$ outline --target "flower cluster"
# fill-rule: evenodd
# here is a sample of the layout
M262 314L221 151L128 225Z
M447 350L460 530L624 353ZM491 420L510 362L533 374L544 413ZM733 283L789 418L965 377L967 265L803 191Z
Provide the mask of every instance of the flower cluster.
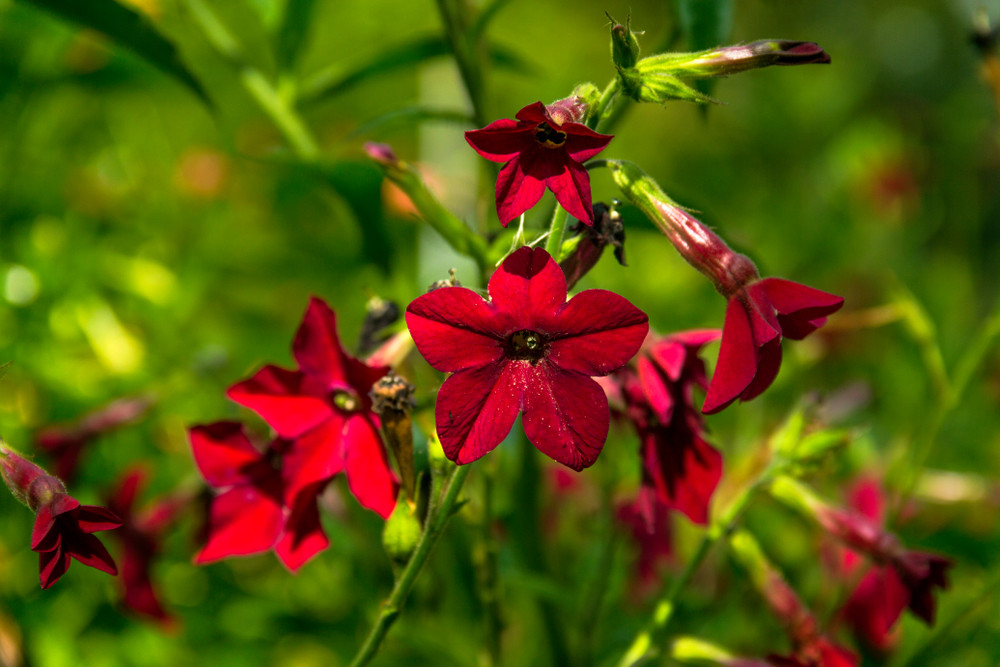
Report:
M237 422L223 422L191 428L190 434L196 462L206 481L221 492L211 503L207 543L195 560L202 564L229 556L256 553L273 548L284 565L294 572L329 544L320 524L317 503L320 494L334 477L344 471L351 491L362 505L387 518L395 506L398 484L379 436L377 416L372 412L369 393L374 383L389 370L384 366L370 366L349 355L340 344L334 312L320 299L312 298L291 347L299 368L293 371L270 365L229 389L229 398L259 413L278 435L262 452L255 446Z

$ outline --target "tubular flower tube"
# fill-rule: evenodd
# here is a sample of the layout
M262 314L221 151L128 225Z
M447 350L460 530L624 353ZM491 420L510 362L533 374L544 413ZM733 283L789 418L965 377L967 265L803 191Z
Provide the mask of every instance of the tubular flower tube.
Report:
M434 368L451 374L439 391L436 404L437 431L446 456L460 465L474 461L496 447L510 430L518 414L522 414L527 439L550 458L578 471L595 462L607 437L609 425L608 403L602 388L590 377L606 375L625 364L638 350L648 330L647 316L619 295L603 290L586 290L567 301L566 280L558 265L545 250L522 247L507 258L488 282L489 301L465 287L441 287L415 299L407 308L406 320L417 349Z
M117 575L117 568L112 558L98 538L92 533L118 528L122 523L117 515L103 507L83 505L68 494L63 483L40 467L6 448L0 440L0 473L16 498L28 506L36 515L31 540L31 549L39 554L40 583L43 589L49 588L67 571L72 558L88 566L113 575Z
M718 361L702 409L705 414L719 412L737 399L746 401L756 397L771 385L780 369L782 354L781 342L783 337L799 340L821 327L828 316L842 307L844 298L791 281L770 277L761 279L753 262L746 256L736 253L717 235L668 197L650 177L631 162L608 162L614 178L624 194L657 225L686 261L711 280L720 294L728 300Z
M516 120L506 119L498 120L481 129L465 132L465 139L479 155L491 161L505 164L501 170L496 185L496 204L499 220L504 226L538 203L547 187L552 191L560 205L573 216L589 225L593 224L589 174L581 164L601 152L614 136L596 133L581 122L586 114L586 104L572 96L547 106L539 102L523 107L515 116Z

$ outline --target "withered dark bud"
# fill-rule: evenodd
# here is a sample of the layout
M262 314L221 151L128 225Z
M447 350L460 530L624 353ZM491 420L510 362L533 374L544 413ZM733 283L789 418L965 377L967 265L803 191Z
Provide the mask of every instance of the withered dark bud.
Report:
M383 299L377 296L372 296L366 304L366 316L359 331L357 347L360 355L366 355L376 348L386 338L379 335L381 331L393 323L399 318L400 310L397 304L391 301Z
M574 250L559 263L567 280L567 289L571 288L597 263L606 246L612 246L615 257L622 266L626 265L624 244L625 240L625 229L620 215L616 208L617 202L613 202L611 207L603 203L599 202L593 205L594 224L591 228L578 221L570 230L581 236Z
M383 436L395 458L405 492L409 501L413 502L415 498L415 472L413 450L412 426L410 414L415 404L413 399L415 387L404 378L391 371L372 386L370 394L373 404L373 411L380 416L381 426Z
M449 279L436 281L429 286L427 291L430 292L443 287L460 287L461 284L456 277L456 269L449 269Z

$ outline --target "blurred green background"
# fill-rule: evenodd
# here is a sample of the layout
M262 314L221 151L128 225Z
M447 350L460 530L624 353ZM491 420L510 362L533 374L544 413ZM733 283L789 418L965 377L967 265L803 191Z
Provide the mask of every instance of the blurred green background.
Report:
M405 160L416 162L443 201L470 224L497 233L487 168L462 139L470 110L453 60L436 56L353 79L349 77L393 47L442 34L436 5L430 1L296 2L312 12L284 31L288 0L204 0L241 45L242 58L282 95L305 91L297 108L322 151L318 166L305 166L247 88L247 73L220 56L185 0L130 1L172 44L205 96L104 37L24 1L0 0L0 363L11 361L0 384L0 435L21 451L34 454L33 435L42 426L74 419L119 397L154 391L160 402L142 422L102 437L89 449L71 493L91 503L130 465L144 460L154 471L149 497L198 482L184 433L188 424L249 416L224 398L224 389L268 361L290 366L290 341L311 293L335 307L343 340L353 342L371 294L406 304L455 265L464 284L475 285L475 272L417 222L360 150L364 141L385 141ZM840 397L841 422L864 434L815 478L825 494L838 500L847 481L861 472L894 478L941 399L931 380L937 353L951 374L1000 295L1000 127L996 102L970 38L979 2L908 0L779 3L760 1L500 2L486 32L498 55L484 80L486 119L507 118L536 99L551 103L587 80L601 87L612 77L605 10L620 21L629 14L647 55L666 43L681 51L700 35L704 46L768 38L816 41L832 55L831 66L769 69L717 81L711 91L723 105L632 106L602 157L634 160L769 275L777 275L846 296L847 306L820 335L786 347L782 374L765 396L708 420L731 471L754 457L766 435L807 390ZM78 564L48 592L38 588L36 555L27 549L32 515L0 493L0 647L19 646L32 665L346 665L391 585L391 570L379 547L380 522L349 498L326 517L333 547L293 578L269 554L196 569L193 515L170 535L156 573L165 603L181 620L172 634L120 612L115 580ZM998 505L1000 501L1000 356L986 354L962 399L947 415L927 464L934 474L918 487L918 517L900 529L905 541L955 557L958 564L935 631L905 618L896 654L865 657L872 664L893 663L918 652L911 664L985 666L1000 662ZM545 498L551 524L545 551L558 574L543 580L527 571L510 537L514 482L496 489L507 665L547 664L534 597L555 603L571 636L609 529L592 497ZM448 532L376 664L476 665L482 634L471 551L478 507L475 502ZM580 286L614 289L648 312L657 331L721 326L725 304L641 216L626 208L628 269L606 257ZM750 656L786 650L778 624L760 614L753 590L720 552L697 579L674 626ZM818 537L811 526L764 501L750 510L747 522L822 619L832 618L843 595L816 564ZM630 546L617 550L593 644L599 661L617 657L652 606L629 595ZM616 430L587 483L626 496L638 482L631 431ZM494 456L499 481L517 476L517 447L505 446ZM677 17L690 8L722 19L695 33ZM595 202L617 196L607 172L592 174ZM696 530L677 519L679 562ZM931 327L908 326L898 313L920 311ZM548 194L527 225L542 228ZM981 4L999 22L1000 1Z

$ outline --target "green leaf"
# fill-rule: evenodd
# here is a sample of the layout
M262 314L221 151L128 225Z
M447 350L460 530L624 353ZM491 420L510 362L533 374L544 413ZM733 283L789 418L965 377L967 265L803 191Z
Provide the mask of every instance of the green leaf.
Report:
M378 54L370 61L352 70L347 70L339 65L334 65L319 72L307 79L302 85L299 98L304 102L313 102L340 94L371 77L387 73L421 63L428 60L450 54L451 50L444 36L429 36L388 48ZM512 50L498 46L491 46L489 50L490 58L496 66L518 72L526 72L531 70L532 66Z
M301 51L307 40L313 12L316 3L315 0L288 0L288 2L278 34L275 54L278 66L281 71L288 71L294 66Z
M732 0L677 0L675 5L678 21L687 39L687 46L690 51L699 51L723 45L730 40L733 22L733 13ZM695 89L706 95L710 95L717 81L708 79L702 79L694 82Z
M330 185L347 204L355 216L362 238L362 251L365 257L369 258L382 270L388 273L392 257L392 245L383 210L381 193L383 177L382 171L370 162L343 161L321 165L320 170L326 183Z
M210 101L199 83L181 61L174 45L163 36L146 16L121 5L113 0L25 0L31 3L79 25L102 33L118 44L130 50L164 72L174 77L184 84L209 105Z

